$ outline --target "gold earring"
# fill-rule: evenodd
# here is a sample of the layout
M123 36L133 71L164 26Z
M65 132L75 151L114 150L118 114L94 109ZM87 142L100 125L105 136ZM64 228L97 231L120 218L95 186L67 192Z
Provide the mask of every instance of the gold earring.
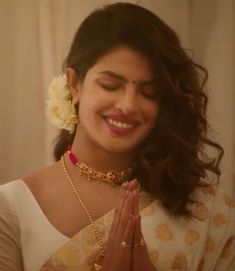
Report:
M77 115L71 115L70 118L71 123L75 124L79 124L80 122L79 116Z

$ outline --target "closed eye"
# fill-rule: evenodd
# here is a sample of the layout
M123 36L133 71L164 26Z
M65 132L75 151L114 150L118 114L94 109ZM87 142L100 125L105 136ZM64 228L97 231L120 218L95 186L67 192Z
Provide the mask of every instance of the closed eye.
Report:
M149 99L153 99L153 100L157 99L157 94L155 89L151 87L152 88L144 88L140 90L140 93L145 97Z
M107 90L108 91L114 91L120 88L120 85L114 84L109 84L99 83L103 89Z

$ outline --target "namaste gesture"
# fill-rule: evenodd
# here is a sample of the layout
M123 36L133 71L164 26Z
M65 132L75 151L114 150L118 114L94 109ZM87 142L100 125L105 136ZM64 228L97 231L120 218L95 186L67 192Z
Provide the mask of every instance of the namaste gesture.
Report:
M141 219L139 210L138 197L138 184L136 180L123 184L117 206L115 210L114 217L110 233L108 239L102 264L103 268L101 269L104 271L131 271L156 271L156 270L150 260L144 240L141 229Z

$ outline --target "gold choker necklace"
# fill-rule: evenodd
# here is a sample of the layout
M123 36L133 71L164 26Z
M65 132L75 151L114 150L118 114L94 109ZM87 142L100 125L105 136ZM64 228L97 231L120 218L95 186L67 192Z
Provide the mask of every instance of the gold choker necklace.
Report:
M69 158L71 162L79 168L79 175L86 175L89 181L90 180L95 180L97 183L104 182L111 184L113 186L121 185L123 183L130 180L133 176L132 177L133 172L133 168L131 167L128 168L122 171L110 171L106 173L104 172L98 171L88 166L84 163L79 163L76 157L72 151L71 152L71 147L70 145L67 152Z

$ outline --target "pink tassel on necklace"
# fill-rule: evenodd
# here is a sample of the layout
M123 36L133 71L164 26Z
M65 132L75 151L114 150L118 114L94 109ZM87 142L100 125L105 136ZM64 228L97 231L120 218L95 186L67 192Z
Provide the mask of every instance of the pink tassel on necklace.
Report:
M69 158L72 163L73 164L77 166L78 165L78 161L76 157L71 151L72 146L70 144L68 147L68 154Z

